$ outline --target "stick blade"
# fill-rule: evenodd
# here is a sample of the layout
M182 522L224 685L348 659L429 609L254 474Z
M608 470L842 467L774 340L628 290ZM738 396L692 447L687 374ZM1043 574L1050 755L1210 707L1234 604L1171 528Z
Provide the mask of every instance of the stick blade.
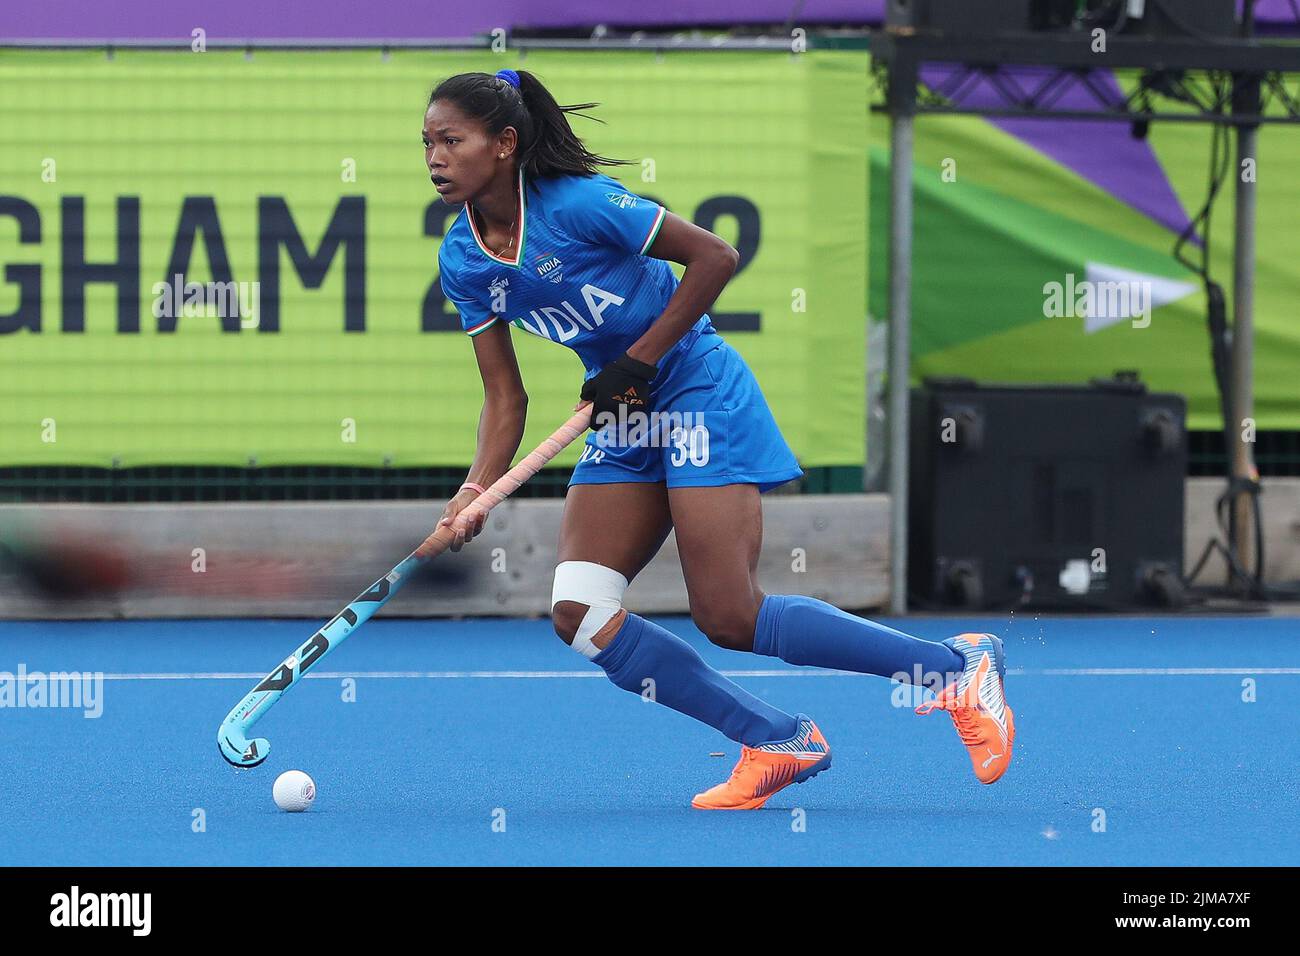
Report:
M244 769L255 767L263 763L269 754L270 746L269 740L262 738L247 740L236 725L223 725L218 734L219 751L224 759L233 766Z

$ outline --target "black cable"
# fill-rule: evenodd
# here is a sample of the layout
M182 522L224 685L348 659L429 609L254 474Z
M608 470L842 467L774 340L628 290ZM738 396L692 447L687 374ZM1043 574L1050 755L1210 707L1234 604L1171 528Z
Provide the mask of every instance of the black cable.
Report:
M1227 537L1229 528L1227 512L1239 490L1237 479L1231 479L1227 488L1216 501L1216 518L1221 532ZM1224 548L1225 555L1229 558L1229 567L1231 572L1252 595L1259 589L1258 574L1253 575L1241 565L1240 560L1230 548ZM1257 545L1257 558L1262 552ZM1260 536L1256 535L1256 541L1260 541Z
M1231 582L1240 584L1249 598L1264 597L1267 590L1263 580L1264 550L1262 513L1259 501L1259 481L1243 481L1233 475L1232 449L1235 439L1225 296L1222 287L1210 277L1211 234L1213 206L1227 178L1231 157L1231 135L1226 124L1216 123L1212 128L1207 195L1202 207L1179 235L1173 250L1174 259L1201 278L1207 299L1207 325L1211 342L1212 371L1219 395L1225 442L1225 468L1229 477L1228 486L1216 501L1215 512L1222 538L1211 539L1185 582L1190 587L1201 572L1212 553L1218 549L1227 563ZM1222 542L1232 539L1224 514L1225 508L1233 498L1242 493L1251 495L1255 540L1255 561L1253 574L1242 566L1236 554ZM1210 81L1216 111L1221 112L1231 90L1231 77L1211 72ZM1199 264L1184 254L1183 248L1200 229L1202 244Z
M1128 5L1127 0L1121 0L1117 16L1110 28L1111 32L1118 35L1122 33L1128 21Z
M1255 567L1256 571L1255 580L1259 591L1262 597L1266 589L1264 578L1265 557L1262 515L1262 507L1260 503L1260 483L1256 480L1252 482L1253 487L1250 491L1253 516L1256 531L1255 538Z
M1189 587L1194 585L1195 581L1216 549L1225 553L1225 560L1231 562L1231 555L1217 537L1209 540L1192 570L1185 578L1185 582Z
M1179 235L1173 250L1174 257L1190 271L1195 272L1204 281L1209 280L1210 253L1209 236L1213 205L1228 174L1230 151L1228 140L1228 130L1224 124L1215 123L1212 128L1209 180L1207 196L1201 208ZM1227 90L1230 79L1221 73L1210 73L1209 78L1218 111L1222 112L1222 105L1227 99ZM1182 254L1182 248L1198 231L1204 223L1200 265L1196 265Z
M1229 455L1232 442L1232 425L1231 383L1225 296L1221 286L1210 277L1210 254L1213 206L1228 175L1230 154L1229 132L1223 124L1215 124L1212 129L1207 196L1201 208L1180 234L1173 249L1173 256L1180 264L1200 277L1205 291L1207 303L1207 324L1211 342L1212 369L1219 394L1225 441L1225 453ZM1216 105L1221 110L1227 94L1229 80L1217 74L1210 74L1210 82ZM1202 234L1200 264L1195 263L1184 255L1183 247L1198 231L1198 226ZM1225 462L1231 474L1231 457Z
M1119 32L1127 22L1128 16L1127 12L1128 0L1115 0L1109 6L1100 7L1095 11L1086 11L1078 18L1078 22L1085 26L1095 26L1102 25L1105 20L1109 19L1109 24L1103 27L1114 32Z
M1220 553L1229 571L1230 582L1244 584L1253 596L1255 591L1253 575L1243 567L1235 553L1225 545L1221 538L1216 537L1209 540L1196 564L1185 580L1189 587L1201 573L1211 555L1216 551ZM1215 519L1221 533L1227 538L1226 511L1235 489L1231 486L1216 499L1214 507ZM1262 553L1257 547L1257 556Z

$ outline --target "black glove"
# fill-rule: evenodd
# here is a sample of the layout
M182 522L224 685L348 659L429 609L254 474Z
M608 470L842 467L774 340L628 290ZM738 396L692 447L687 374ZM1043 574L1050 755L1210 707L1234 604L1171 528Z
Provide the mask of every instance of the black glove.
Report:
M650 382L658 372L657 366L634 359L625 352L590 379L585 381L580 393L580 400L592 400L593 404L590 428L597 429L601 428L600 416L604 413L611 413L617 421L619 406L625 405L629 411L649 412Z

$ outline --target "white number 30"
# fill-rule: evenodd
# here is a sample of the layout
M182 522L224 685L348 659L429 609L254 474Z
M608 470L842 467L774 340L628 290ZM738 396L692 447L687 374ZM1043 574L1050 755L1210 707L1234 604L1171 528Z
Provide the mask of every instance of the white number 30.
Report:
M693 466L705 466L709 460L709 435L705 425L699 424L689 429L677 429L673 432L672 441L675 450L671 459L672 464L677 467L684 465L688 459Z

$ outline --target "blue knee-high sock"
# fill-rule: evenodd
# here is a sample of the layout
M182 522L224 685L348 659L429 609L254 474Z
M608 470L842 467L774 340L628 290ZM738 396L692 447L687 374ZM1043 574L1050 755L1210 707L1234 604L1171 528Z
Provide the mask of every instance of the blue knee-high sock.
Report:
M854 616L823 601L805 596L768 594L760 606L754 642L755 653L776 657L790 663L853 671L891 677L905 673L911 683L917 683L916 668L921 668L921 682L929 684L938 679L945 685L963 670L964 660L959 654L943 644L918 639L886 626Z
M654 700L711 726L731 739L749 745L790 739L798 729L796 718L766 704L710 667L689 644L665 629L629 612L623 624L607 647L593 658L616 686L640 695L648 688L643 682L648 678L654 681Z

